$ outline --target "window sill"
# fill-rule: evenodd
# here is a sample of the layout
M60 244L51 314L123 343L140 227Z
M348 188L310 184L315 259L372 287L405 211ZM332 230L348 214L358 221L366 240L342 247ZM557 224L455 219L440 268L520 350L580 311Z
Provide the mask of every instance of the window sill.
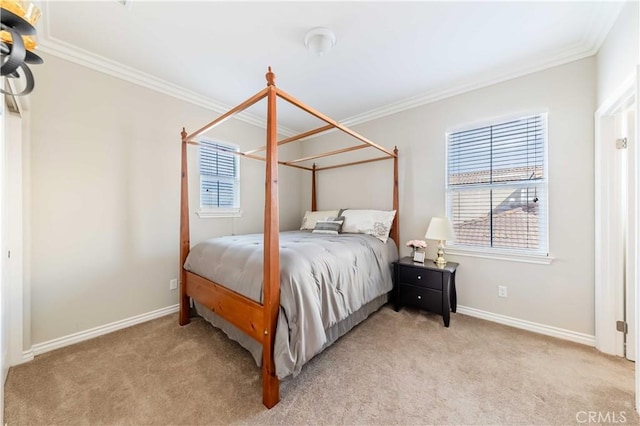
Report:
M509 252L479 250L464 248L445 247L445 254L489 259L519 262L549 265L556 259L549 255L529 254Z
M242 216L242 210L200 210L196 211L196 215L201 218L238 218Z

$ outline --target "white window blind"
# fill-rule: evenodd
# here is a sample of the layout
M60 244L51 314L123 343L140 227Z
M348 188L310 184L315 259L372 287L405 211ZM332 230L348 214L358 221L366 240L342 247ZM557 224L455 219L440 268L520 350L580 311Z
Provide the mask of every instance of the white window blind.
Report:
M449 244L455 246L524 252L548 255L547 214L548 208L546 163L547 115L540 114L477 128L453 132L447 134L447 195L448 215L452 222L457 239Z
M238 148L233 145L201 139L199 148L200 159L199 163L200 179L200 209L205 210L226 210L231 211L239 209L239 157L231 152L237 152Z

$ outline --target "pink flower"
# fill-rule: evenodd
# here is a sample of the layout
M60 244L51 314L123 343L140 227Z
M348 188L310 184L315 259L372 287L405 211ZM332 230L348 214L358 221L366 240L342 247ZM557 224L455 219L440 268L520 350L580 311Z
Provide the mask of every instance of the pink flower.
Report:
M421 240L411 240L406 243L407 248L408 247L419 248L425 248L427 247L427 243L425 241Z

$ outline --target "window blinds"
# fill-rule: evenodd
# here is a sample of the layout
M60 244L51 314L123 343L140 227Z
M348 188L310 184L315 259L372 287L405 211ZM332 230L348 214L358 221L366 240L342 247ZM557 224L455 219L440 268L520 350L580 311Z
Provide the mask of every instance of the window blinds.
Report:
M454 245L518 250L547 255L547 225L546 126L546 113L496 124L447 134L447 195L448 213L457 236Z
M199 167L200 175L200 204L202 209L215 208L238 209L239 205L238 189L239 183L239 167L237 155L231 153L237 151L237 148L231 145L205 140L200 140L200 163Z

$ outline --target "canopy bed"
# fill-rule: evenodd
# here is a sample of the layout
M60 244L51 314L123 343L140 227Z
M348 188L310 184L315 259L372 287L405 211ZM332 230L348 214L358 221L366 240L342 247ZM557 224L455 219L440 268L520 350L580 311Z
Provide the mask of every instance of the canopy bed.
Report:
M269 409L279 402L279 377L299 371L302 363L338 338L383 304L391 282L390 265L397 256L397 244L399 239L398 194L398 149L388 150L301 102L275 86L275 76L269 67L266 88L191 134L182 129L181 172L180 257L181 276L179 324L189 324L189 298L208 311L202 315L217 326L216 321L229 325L224 331L229 335L235 331L251 342L242 343L247 349L258 348L262 364L263 404ZM192 249L190 245L188 195L187 146L199 144L197 137L266 97L267 101L266 145L236 155L266 161L264 235L224 237L201 243ZM377 211L345 211L344 217L356 218L364 212L373 212L389 223L384 236L378 236L334 233L323 238L314 232L306 234L279 232L278 179L278 164L312 172L311 212L317 212L316 174L324 170L357 165L393 158L393 215ZM312 272L317 274L342 276L345 283L365 283L353 292L365 294L363 300L344 286L338 290L340 307L328 310L332 318L312 321L318 314L308 307L315 304L336 304L335 297L325 295L326 289L314 281L314 291L321 293L322 301L302 302L289 299L304 299L299 287L309 272L294 270L304 264L317 264L318 253L327 253L329 257L350 259L348 267L338 266L328 271ZM279 161L277 147L336 128L358 140L357 145L289 161ZM328 124L282 140L277 140L276 102L277 96ZM370 147L382 152L383 156L319 167L301 165L312 160L357 150ZM276 339L278 328L298 327L303 341L314 341L313 334L323 334L312 349L285 347ZM297 359L280 356L284 353L299 350L304 353ZM253 290L244 288L246 281L254 282ZM375 291L366 286L369 281L376 281ZM311 259L302 257L305 251L314 254ZM231 259L243 258L240 264L234 264ZM294 324L282 322L293 318ZM254 263L253 273L247 266ZM247 246L258 247L250 252ZM303 303L298 307L290 306L296 303ZM266 151L264 158L257 154ZM276 360L281 371L277 373Z

